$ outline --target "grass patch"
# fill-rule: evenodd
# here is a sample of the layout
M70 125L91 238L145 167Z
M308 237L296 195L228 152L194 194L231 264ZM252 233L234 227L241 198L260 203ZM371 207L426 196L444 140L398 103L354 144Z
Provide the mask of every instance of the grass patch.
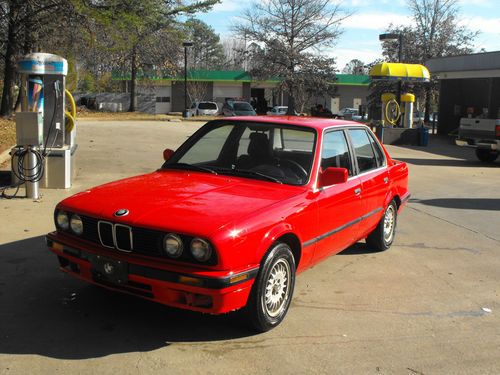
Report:
M15 121L13 120L0 118L0 153L11 148L15 144L16 140L16 134Z

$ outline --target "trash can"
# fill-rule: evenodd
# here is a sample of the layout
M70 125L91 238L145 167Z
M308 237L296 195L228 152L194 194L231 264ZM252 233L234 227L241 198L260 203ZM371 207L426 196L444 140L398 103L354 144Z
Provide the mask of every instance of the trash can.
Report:
M429 140L429 130L423 126L419 128L419 145L424 147L428 146Z

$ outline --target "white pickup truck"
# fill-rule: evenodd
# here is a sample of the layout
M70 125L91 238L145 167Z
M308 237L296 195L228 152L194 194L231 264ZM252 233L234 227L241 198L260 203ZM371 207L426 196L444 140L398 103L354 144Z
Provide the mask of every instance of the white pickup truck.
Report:
M496 160L498 156L500 148L500 119L485 119L461 118L456 144L460 146L476 147L476 155L478 159L484 162L492 162Z

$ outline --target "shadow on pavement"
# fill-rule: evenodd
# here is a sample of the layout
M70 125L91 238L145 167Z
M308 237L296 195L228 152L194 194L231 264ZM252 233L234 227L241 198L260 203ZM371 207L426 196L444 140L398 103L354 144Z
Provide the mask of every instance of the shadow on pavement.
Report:
M417 158L411 159L396 159L406 161L409 163L420 165L441 166L482 167L500 166L499 159L493 163L484 163L479 161L476 156L474 148L457 146L454 142L454 138L452 137L440 135L430 135L429 143L426 147L418 146L397 146L403 148L446 157L440 160L430 158L426 159ZM446 159L447 157L451 159Z
M378 250L372 249L366 243L362 242L358 242L351 246L336 255L354 255L371 254L379 252Z
M214 316L175 309L134 297L111 292L96 286L89 285L59 272L56 257L47 250L43 236L0 245L0 354L32 354L63 359L83 359L99 357L117 353L144 352L167 346L173 342L212 341L231 339L254 335L245 325L241 313Z
M474 168L483 167L500 167L500 163L485 163L475 160L446 159L432 159L410 158L398 158L396 159L405 162L409 164L417 165L432 166L457 167L470 167Z
M415 199L411 198L409 202L439 207L460 209L483 210L496 211L500 211L500 199L488 198L450 198L428 199Z

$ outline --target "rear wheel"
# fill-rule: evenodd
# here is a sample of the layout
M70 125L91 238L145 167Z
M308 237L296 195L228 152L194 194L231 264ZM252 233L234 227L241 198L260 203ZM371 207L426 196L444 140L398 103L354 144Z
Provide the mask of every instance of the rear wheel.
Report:
M246 309L247 316L253 328L260 332L265 332L275 327L281 323L286 315L292 299L295 281L295 262L289 246L283 243L277 243L266 255L261 265L261 268L253 286Z
M486 149L476 149L476 155L479 160L483 162L487 162L489 163L493 162L497 159L498 155L498 151Z
M393 199L389 204L385 210L383 215L379 223L373 232L370 233L366 240L366 244L375 250L381 251L386 250L392 245L395 235L396 226L397 222L397 208L396 204Z

